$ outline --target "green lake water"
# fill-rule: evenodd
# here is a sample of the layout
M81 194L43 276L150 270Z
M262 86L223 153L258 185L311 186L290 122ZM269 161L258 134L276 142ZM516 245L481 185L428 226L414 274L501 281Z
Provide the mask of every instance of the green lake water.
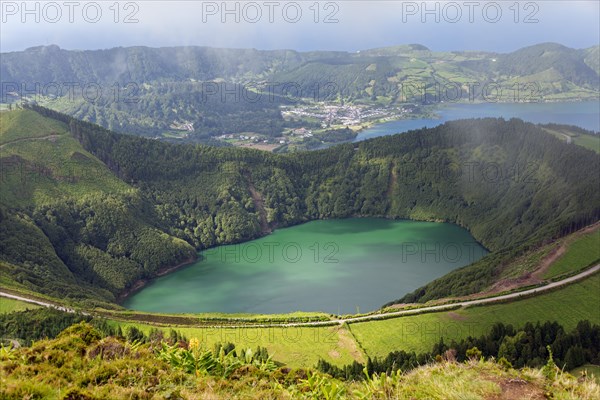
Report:
M488 253L466 230L451 224L370 218L315 221L292 227L277 230L268 236L245 243L218 247L201 252L198 261L192 265L157 279L125 301L124 306L131 309L156 312L175 312L280 313L298 311L321 311L341 314L371 311L457 268L471 263Z

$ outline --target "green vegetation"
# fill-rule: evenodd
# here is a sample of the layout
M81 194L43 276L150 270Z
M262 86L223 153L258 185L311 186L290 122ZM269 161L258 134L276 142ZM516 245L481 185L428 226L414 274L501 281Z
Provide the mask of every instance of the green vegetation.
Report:
M0 314L4 314L19 311L30 310L35 309L40 307L38 305L13 299L2 297L0 297Z
M116 305L118 298L146 281L194 259L198 250L251 239L277 228L316 219L370 216L452 222L468 228L475 238L492 251L490 255L406 295L397 302L422 302L480 292L502 280L520 277L563 244L568 250L546 271L545 279L572 273L598 261L599 230L579 237L566 236L600 220L599 175L597 135L557 126L540 127L517 120L489 119L456 121L440 126L309 153L273 154L247 149L183 146L118 134L33 104L25 109L1 112L0 277L2 288L54 298L103 316L62 312L0 298L0 338L5 346L0 348L0 397L10 399L33 398L80 399L109 398L329 398L350 399L399 398L444 399L521 397L597 399L600 387L588 379L579 381L555 367L564 365L569 370L584 363L598 364L600 274L542 295L511 302L385 320L317 327L251 327L256 323L326 320L328 316L317 312L270 316L201 314L175 316L124 311ZM351 53L232 50L197 48L124 48L98 52L68 52L51 46L3 55L3 80L21 82L65 81L134 84L118 94L140 100L132 102L102 99L94 105L81 97L37 100L103 126L148 136L168 136L170 141L211 141L213 136L233 132L253 132L273 138L285 130L306 125L306 121L282 118L279 107L299 101L278 88L271 98L252 103L222 101L219 94L206 101L206 83L236 82L236 89L249 81L292 81L306 88L336 82L337 90L321 94L321 100L395 106L408 101L400 89L405 83L495 81L507 86L517 77L539 84L539 95L548 100L597 97L597 48L575 50L545 43L500 56L483 53L435 53L416 45ZM104 61L130 59L129 71L99 78ZM330 130L315 140L342 141L355 134L347 130ZM231 322L248 324L242 328L217 328ZM31 347L11 349L16 340ZM312 370L316 364L335 377ZM194 62L176 62L184 54ZM566 134L577 146L564 144Z
M593 99L598 97L598 46L578 50L551 43L543 43L505 54L481 52L434 52L424 47L411 45L374 49L354 53L330 51L302 52L287 50L261 51L250 49L219 49L200 47L182 47L160 48L132 47L93 51L67 51L54 46L43 46L2 54L3 80L3 98L12 98L13 82L28 88L56 84L33 99L51 108L120 132L160 138L176 142L219 143L211 138L225 134L249 132L276 138L285 130L301 127L312 129L320 126L310 119L284 120L279 110L280 105L299 104L323 101L348 104L368 104L387 108L408 103L439 103L446 84L452 92L460 84L462 101L485 101L482 92L486 83L493 82L502 88L502 102ZM102 95L93 101L82 88L92 82L102 88ZM77 83L74 89L66 88L67 82Z
M310 367L315 365L319 359L324 359L335 365L342 365L350 363L355 360L365 361L350 332L337 326L331 327L293 327L281 328L277 327L269 328L212 328L176 327L177 331L189 338L193 337L199 339L206 348L210 348L219 343L231 342L242 348L254 348L258 346L266 348L275 361L283 363L291 367ZM134 326L147 335L154 327L144 324L117 323L125 331L130 326Z
M600 386L600 366L598 365L586 364L576 368L570 371L571 374L576 377L585 376L591 378Z
M24 111L22 112L2 112L0 115L0 145L5 145L10 142L22 140L26 138L41 138L51 136L58 136L67 134L68 130L66 126L58 121L53 120L49 120L34 112L30 111Z
M22 208L54 202L60 199L81 198L92 193L125 194L133 192L133 190L114 176L107 167L88 152L82 149L80 144L69 134L69 127L62 122L46 118L31 110L18 110L10 112L2 112L1 138L12 138L2 145L3 184L0 190L0 202L5 206Z
M600 135L579 135L574 138L575 145L576 144L586 148L590 149L600 154Z
M39 113L46 116L45 121L61 121L71 133L61 137L60 147L46 140L25 140L3 148L3 163L18 159L24 169L36 159L38 171L51 170L37 179L20 179L18 174L10 174L2 188L0 223L1 260L0 281L79 303L84 299L105 307L140 280L149 280L167 268L195 258L195 250L252 239L272 229L316 219L356 216L379 216L452 222L468 228L474 237L493 252L476 263L456 271L403 298L403 303L476 293L496 282L511 261L550 239L565 235L599 219L598 176L581 169L582 163L592 169L600 166L600 156L588 150L566 145L534 125L517 120L488 119L450 122L441 126L308 153L277 155L255 150L174 145L146 139L115 134L98 127L34 105L31 110L12 111L26 119ZM93 165L96 172L87 176L76 168L70 179L64 179L63 159Z
M575 144L594 151L600 154L600 134L577 127L557 124L544 124L543 126L546 131L555 136L565 141L575 143Z
M589 320L594 324L599 324L600 320L596 311L600 305L597 295L600 284L600 274L546 294L504 304L494 304L450 311L355 323L349 325L325 327L279 327L257 328L253 326L234 328L176 326L174 321L167 325L129 322L121 320L102 320L105 332L128 331L134 328L148 337L157 329L166 329L173 326L181 336L197 338L208 349L219 343L232 342L243 348L265 347L275 360L292 367L307 367L315 365L320 358L333 365L341 366L356 361L365 363L366 358L385 357L389 352L401 349L408 352L427 352L442 339L447 343L487 334L492 327L500 321L520 329L525 326L526 321L557 321L567 330L573 330L580 320ZM68 318L60 317L61 324L56 327L51 321L56 320L61 312L43 309L24 314L16 313L7 314L4 321L0 319L0 326L24 327L24 331L0 331L0 337L11 337L35 339L39 338L34 331L27 330L31 326L49 327L53 333L78 320L74 314L67 314Z
M392 373L398 370L406 371L428 363L432 360L449 359L460 361L472 360L493 357L504 364L519 368L526 367L543 367L549 359L566 370L571 370L587 363L595 363L599 362L600 338L600 325L593 325L586 321L579 321L575 329L566 332L559 323L547 321L543 323L527 323L520 329L501 323L496 323L480 336L470 336L459 340L445 341L442 337L428 352L418 353L412 351L396 350L383 357L369 358L366 365L369 375L376 373ZM364 377L362 371L365 365L355 362L342 368L334 366L321 359L316 367L321 371L342 379L360 379Z
M284 399L291 398L318 399L380 399L391 398L444 399L486 399L508 393L519 396L523 393L546 394L554 398L569 399L595 399L600 393L600 387L590 380L577 381L574 377L560 371L551 360L543 369L515 370L491 361L475 360L464 363L452 361L439 361L406 373L400 371L386 375L369 375L361 382L345 382L309 369L298 370L274 366L264 349L248 350L228 344L219 345L211 351L204 348L195 340L183 341L176 347L158 338L145 344L113 336L102 337L102 333L84 322L67 328L55 339L38 341L31 348L11 349L5 347L0 350L0 395L7 399L37 398L56 399L85 398L183 398L187 399L216 398ZM513 381L520 381L516 388L511 385Z
M54 309L44 308L29 308L31 309L0 314L0 338L4 340L17 340L21 345L28 346L38 340L48 338L55 338L60 332L73 324L83 321L92 321L91 317L73 313L68 313ZM106 332L107 335L113 332Z
M149 210L137 190L115 177L108 167L87 151L69 134L69 127L65 122L46 118L31 110L4 112L8 122L2 125L2 137L13 137L2 148L3 183L0 187L0 241L2 245L0 276L4 283L65 299L95 299L98 305L107 301L114 302L117 294L137 279L155 275L163 267L177 264L196 257L191 246L158 230L151 218L145 215ZM39 132L64 132L58 136L49 138Z
M600 288L600 275L596 274L588 279L552 292L504 304L497 304L474 307L446 312L432 313L385 320L351 324L350 328L356 339L368 356L375 357L383 357L394 348L419 352L429 351L441 336L447 344L451 340L459 340L469 336L478 337L487 332L497 321L520 328L528 321L557 321L567 330L574 329L578 321L587 319L594 324L600 324L600 316L597 311L600 307L600 299L598 295Z
M568 247L566 251L559 259L552 263L547 271L544 275L544 278L553 278L568 273L573 273L600 261L600 228L594 231L574 239L572 242L567 244Z

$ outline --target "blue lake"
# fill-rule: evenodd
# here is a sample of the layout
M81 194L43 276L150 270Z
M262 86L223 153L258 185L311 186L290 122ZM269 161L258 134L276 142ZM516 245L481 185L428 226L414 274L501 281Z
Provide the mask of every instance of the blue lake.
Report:
M425 127L434 127L448 121L469 118L502 117L506 119L519 118L532 123L555 123L578 126L589 130L600 131L600 101L586 101L582 102L515 103L452 104L442 106L435 112L441 117L437 119L419 119L392 121L374 126L359 133L353 142L365 140L376 137L406 132L410 130L419 129Z

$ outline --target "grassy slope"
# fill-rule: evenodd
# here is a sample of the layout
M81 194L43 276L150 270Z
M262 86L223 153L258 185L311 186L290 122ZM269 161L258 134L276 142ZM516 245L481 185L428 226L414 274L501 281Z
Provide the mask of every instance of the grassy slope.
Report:
M351 331L369 356L385 356L388 352L399 349L421 351L429 351L441 336L449 340L472 336L478 336L488 331L495 322L501 322L519 327L523 326L527 321L557 321L568 330L573 329L579 320L587 319L594 323L600 323L600 296L600 275L597 274L583 281L552 292L510 303L475 307L447 312L433 313L380 321L352 324Z
M34 304L21 301L4 297L0 297L0 314L5 313L35 309L41 307Z
M594 232L589 232L585 233L577 232L542 246L538 249L529 252L524 255L511 260L501 271L498 280L510 279L517 280L537 270L544 259L564 246L566 247L565 253L552 263L545 272L542 277L544 279L550 279L565 274L578 272L596 262L600 261L600 230L598 226ZM494 285L492 285L487 289L491 289Z
M80 144L68 134L68 127L64 124L42 116L30 110L17 110L2 114L0 137L5 144L0 150L0 157L9 159L4 166L3 177L3 184L0 190L0 198L2 203L11 207L21 207L50 202L60 198L81 198L86 195L99 192L108 193L124 193L133 190L113 175L103 163L82 148ZM48 131L60 136L52 139L30 139L47 136Z
M598 153L600 153L600 136L595 136L582 134L574 138L575 145L576 144L586 148L596 151Z
M600 366L596 365L588 364L583 365L583 366L576 368L570 372L573 376L579 377L583 373L587 374L587 376L595 380L596 383L600 385Z
M215 343L226 343L230 342L241 348L261 346L267 348L274 359L292 367L313 367L320 358L337 365L344 365L356 360L364 362L364 357L350 333L345 328L336 327L301 327L275 328L216 328L178 327L174 328L188 338L197 338L210 349ZM113 321L112 323L121 325L124 331L128 326L133 325L146 333L153 327L149 324L131 323L125 323Z
M300 371L276 370L272 372L261 371L253 367L243 367L234 371L229 379L222 379L208 374L203 370L187 373L171 364L158 358L149 345L133 346L113 338L101 339L83 325L75 325L55 339L36 342L31 348L0 352L0 398L7 399L40 398L49 399L135 398L238 399L363 399L455 399L544 398L544 394L553 399L596 399L600 394L600 387L591 380L580 382L570 375L558 372L555 378L546 378L538 369L506 370L490 361L474 361L463 364L442 362L421 367L405 374L394 374L390 377L378 377L362 382L341 382L318 373L310 378Z
M581 133L577 133L570 131L567 129L562 129L559 131L554 129L544 128L547 132L551 134L564 141L567 139L564 135L568 135L576 145L592 150L600 154L600 136L596 135L597 136Z
M37 138L52 135L65 135L68 131L66 125L57 121L49 120L34 112L29 110L21 110L13 112L0 112L0 145L25 138Z
M600 229L585 235L574 240L569 246L566 252L557 260L552 264L544 275L544 278L552 278L567 273L575 272L587 266L600 260Z

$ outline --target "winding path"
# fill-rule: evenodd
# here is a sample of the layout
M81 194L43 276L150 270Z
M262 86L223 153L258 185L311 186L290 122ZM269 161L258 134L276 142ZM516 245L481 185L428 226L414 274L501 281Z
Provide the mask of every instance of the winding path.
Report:
M18 143L26 141L50 140L55 140L64 135L54 134L50 134L52 135L48 135L40 137L33 137L21 138L6 142L0 145L0 149L4 148L6 146L11 144Z
M354 323L372 320L393 318L407 315L441 311L461 307L491 303L500 302L540 293L555 289L591 276L600 270L600 263L582 272L570 277L538 287L518 292L497 296L458 302L434 306L430 306L379 314L373 314L362 316L346 318L333 319L325 321L302 322L275 324L255 324L231 325L201 326L207 328L260 328L283 327L303 327L341 325L345 323ZM77 312L73 309L42 301L7 293L0 290L0 296L14 299L56 309L71 313ZM82 312L85 316L90 314Z
M58 310L70 313L74 313L77 312L73 309L66 307L47 302L42 301L16 295L4 292L0 290L0 297L4 297L13 299L25 302L42 306L50 308L54 308Z

